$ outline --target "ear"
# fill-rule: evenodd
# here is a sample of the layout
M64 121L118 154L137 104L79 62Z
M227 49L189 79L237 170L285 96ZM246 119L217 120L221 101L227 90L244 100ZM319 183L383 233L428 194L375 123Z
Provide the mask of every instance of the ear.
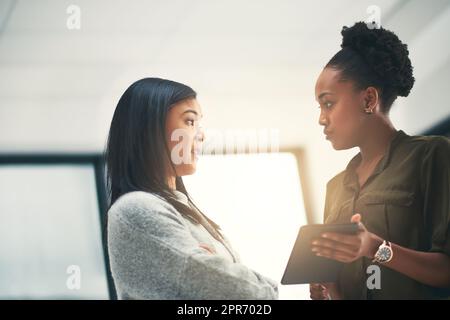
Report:
M367 113L371 113L375 112L376 109L379 108L379 96L378 89L374 87L370 86L370 87L365 88L363 100L364 98L364 109Z

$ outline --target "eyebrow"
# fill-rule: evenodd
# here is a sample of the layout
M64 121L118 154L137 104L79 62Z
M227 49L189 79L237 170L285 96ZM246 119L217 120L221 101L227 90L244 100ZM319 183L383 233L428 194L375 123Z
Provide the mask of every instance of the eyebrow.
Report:
M197 116L199 116L199 115L198 112L192 109L188 109L186 110L181 114L184 115L186 113L192 113L196 115ZM200 116L201 117L202 117L202 115Z
M322 92L318 97L319 101L321 99L326 95L333 95L333 93L329 92Z

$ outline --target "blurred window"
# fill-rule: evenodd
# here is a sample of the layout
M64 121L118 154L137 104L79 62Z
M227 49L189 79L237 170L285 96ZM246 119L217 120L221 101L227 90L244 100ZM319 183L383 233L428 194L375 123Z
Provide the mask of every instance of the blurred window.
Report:
M100 222L99 200L97 192L95 167L92 163L17 163L12 162L0 164L0 299L108 299L109 295L101 233Z

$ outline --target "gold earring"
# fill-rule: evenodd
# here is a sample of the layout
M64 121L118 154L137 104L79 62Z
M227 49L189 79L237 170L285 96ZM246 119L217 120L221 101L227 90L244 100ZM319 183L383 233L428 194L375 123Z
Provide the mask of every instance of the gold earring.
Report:
M371 107L366 107L364 110L366 114L373 114L373 109L369 108Z

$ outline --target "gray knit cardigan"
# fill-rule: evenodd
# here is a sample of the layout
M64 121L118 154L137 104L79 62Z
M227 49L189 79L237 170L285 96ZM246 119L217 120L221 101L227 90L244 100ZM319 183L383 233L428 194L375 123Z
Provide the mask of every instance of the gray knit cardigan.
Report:
M278 287L277 283L251 270L239 262L239 257L232 249L228 240L218 241L202 226L181 215L173 206L163 199L151 193L136 191L121 196L108 211L108 244L111 270L119 299L278 299ZM175 192L180 202L188 203L185 195L180 192ZM213 253L200 246L205 245L212 249Z

